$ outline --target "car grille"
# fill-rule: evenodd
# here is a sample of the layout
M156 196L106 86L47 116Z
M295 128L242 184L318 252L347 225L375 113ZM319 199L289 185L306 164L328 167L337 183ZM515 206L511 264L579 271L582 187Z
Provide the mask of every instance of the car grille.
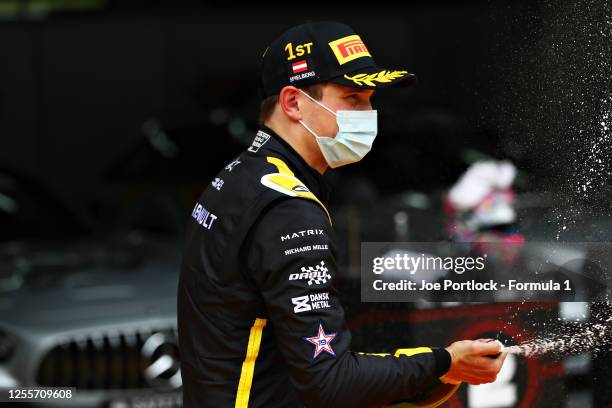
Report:
M144 343L152 334L161 332L166 333L176 338L176 329L167 330L144 330L128 333L110 333L97 336L89 336L66 340L52 348L43 358L37 374L37 382L40 386L57 387L74 387L91 390L104 389L134 389L150 387L144 376L144 370L151 363L141 355L141 350Z

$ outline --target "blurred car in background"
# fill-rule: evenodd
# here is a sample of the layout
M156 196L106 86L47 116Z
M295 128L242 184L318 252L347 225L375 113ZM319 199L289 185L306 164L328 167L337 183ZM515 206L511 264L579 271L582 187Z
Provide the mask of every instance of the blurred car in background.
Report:
M89 201L97 218L106 223L115 223L127 228L142 230L174 237L183 241L186 219L194 203L219 169L241 152L250 141L251 134L243 121L226 117L227 113L220 109L211 113L214 121L180 126L165 126L157 119L151 118L143 122L138 136L129 148L113 160L95 185L91 189Z
M33 180L6 169L0 169L0 215L2 230L0 245L0 387L29 386L78 387L74 399L61 402L63 406L128 406L133 402L171 406L180 405L181 380L176 337L176 289L178 277L180 249L176 241L141 231L115 229L102 233L85 209L77 206L73 197L69 204L50 189Z
M95 212L103 217L92 216L89 208L73 198L68 200L43 184L9 169L0 168L0 359L0 387L27 386L74 386L78 391L74 399L60 405L124 407L136 406L163 407L181 406L181 384L176 333L176 295L183 229L190 207L208 182L207 178L241 147L236 139L218 154L203 136L202 127L165 132L155 123L148 123L148 135L111 168L96 199ZM443 192L404 191L394 195L382 195L371 178L353 176L340 185L336 193L344 199L332 209L339 239L341 276L338 281L348 319L356 330L356 344L365 349L378 349L377 336L359 336L358 323L375 313L408 318L404 323L380 321L375 332L397 335L393 340L408 343L445 340L437 335L444 322L419 326L410 320L424 313L446 316L461 310L461 305L431 305L423 309L407 304L365 304L359 300L359 266L361 241L434 241L444 239ZM525 233L532 240L550 240L554 224L541 221L553 218L547 198L527 194L517 194L517 212ZM566 368L566 374L585 375L590 369L588 356L584 356L577 367ZM484 312L488 305L468 309L468 314ZM516 384L525 375L517 371ZM603 225L600 219L588 225Z
M97 225L93 218L86 210L67 198L62 196L42 183L27 175L12 169L0 166L0 242L25 238L55 239L59 237L91 234L95 232Z

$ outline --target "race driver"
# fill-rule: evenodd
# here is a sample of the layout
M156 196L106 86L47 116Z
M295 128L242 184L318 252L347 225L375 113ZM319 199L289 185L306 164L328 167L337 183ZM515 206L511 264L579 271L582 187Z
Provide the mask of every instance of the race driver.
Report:
M293 27L276 39L264 52L261 77L262 101L261 126L249 148L230 160L213 178L194 207L190 217L178 291L178 323L184 407L374 407L403 402L404 406L436 406L447 400L461 382L479 384L494 381L506 355L489 358L500 353L498 344L482 341L461 341L444 348L403 349L393 354L367 354L351 351L351 338L334 283L338 276L336 240L331 215L326 207L329 190L322 176L326 170L359 161L370 149L377 132L377 115L369 100L377 89L413 82L415 76L404 70L385 70L377 66L362 39L349 26L334 22L314 22Z

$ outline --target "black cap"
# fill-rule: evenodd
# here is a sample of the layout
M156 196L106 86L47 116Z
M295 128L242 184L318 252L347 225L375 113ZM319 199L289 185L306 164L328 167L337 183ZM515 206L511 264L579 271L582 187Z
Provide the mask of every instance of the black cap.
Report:
M355 88L375 89L410 84L417 78L406 70L388 70L377 66L370 52L359 36L347 25L337 22L325 21L306 23L289 29L273 42L263 53L261 85L262 97L277 95L283 87L290 85L301 87L323 82L332 82Z

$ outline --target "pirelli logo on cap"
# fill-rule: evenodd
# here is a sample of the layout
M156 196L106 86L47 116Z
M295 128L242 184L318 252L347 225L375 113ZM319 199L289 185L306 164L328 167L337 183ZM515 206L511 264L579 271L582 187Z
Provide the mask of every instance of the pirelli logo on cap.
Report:
M339 63L341 65L361 57L371 57L371 55L363 42L358 35L350 35L331 42L329 44Z

